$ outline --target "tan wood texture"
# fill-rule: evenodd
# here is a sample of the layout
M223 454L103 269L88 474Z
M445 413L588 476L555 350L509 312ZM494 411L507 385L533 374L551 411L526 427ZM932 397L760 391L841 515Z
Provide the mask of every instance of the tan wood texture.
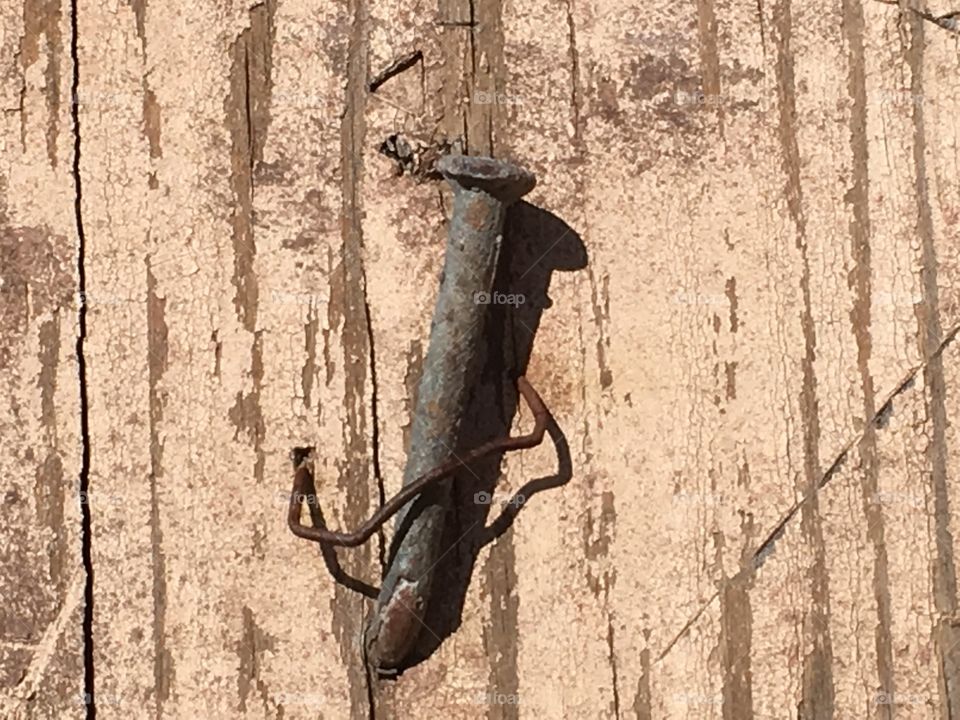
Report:
M84 718L84 591L87 577L81 562L81 517L78 479L82 450L79 386L77 372L78 306L78 241L76 233L70 98L72 72L69 19L55 2L0 3L0 306L0 477L0 504L0 717Z
M0 500L0 718L100 718L879 718L954 718L960 710L960 616L957 611L960 349L952 339L960 321L958 37L913 12L873 0L723 2L483 0L211 2L0 0L0 465L5 481ZM318 502L330 527L354 527L400 486L410 418L442 261L451 196L441 182L405 172L377 148L398 132L427 156L451 144L523 163L540 183L508 219L498 289L525 302L491 306L486 361L464 425L469 443L531 424L508 379L524 371L554 413L551 442L457 476L456 507L420 661L395 681L368 677L358 640L383 570L386 535L332 558L286 529L291 447L315 446ZM473 497L479 490L524 498L511 523ZM417 58L397 73L382 73L402 57Z

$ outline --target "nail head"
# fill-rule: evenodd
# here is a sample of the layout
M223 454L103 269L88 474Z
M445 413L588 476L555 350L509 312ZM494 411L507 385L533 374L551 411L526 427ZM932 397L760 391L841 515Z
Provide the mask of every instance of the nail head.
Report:
M482 191L506 203L513 202L532 190L537 183L534 174L518 166L508 162L489 157L460 155L447 155L438 160L436 166L447 180L463 187Z

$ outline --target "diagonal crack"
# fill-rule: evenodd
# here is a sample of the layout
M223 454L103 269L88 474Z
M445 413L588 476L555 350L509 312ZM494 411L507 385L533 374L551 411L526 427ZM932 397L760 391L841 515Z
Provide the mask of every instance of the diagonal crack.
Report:
M881 429L890 413L894 399L912 386L917 375L927 369L931 363L937 360L960 333L960 324L953 326L936 348L923 362L907 370L899 381L887 395L873 416L864 426L863 430L855 435L841 450L813 488L787 510L781 519L767 535L765 540L754 553L749 564L745 565L737 575L721 582L715 591L690 618L658 655L656 662L662 661L675 645L699 619L710 605L717 600L723 588L745 573L751 573L760 568L773 553L777 542L785 533L786 527L804 505L812 500L843 466L852 448L860 442L872 426Z
M376 74L374 78L369 81L368 86L369 92L374 93L380 87L390 79L413 67L418 63L422 63L424 58L421 50L417 49L401 56L392 61L388 66Z
M940 27L950 32L956 33L960 31L960 12L951 12L940 15L935 15L927 11L906 5L905 9L909 10L919 17ZM879 3L901 7L900 0L875 0Z
M910 388L918 373L924 370L934 361L939 358L960 332L960 325L953 327L934 351L924 362L908 370L887 396L861 432L852 438L843 448L825 472L815 487L792 506L768 535L754 555L751 569L758 569L773 552L777 540L783 535L786 526L804 504L810 501L833 477L843 466L851 449L861 441L871 426L881 428L892 407L893 400L904 391Z

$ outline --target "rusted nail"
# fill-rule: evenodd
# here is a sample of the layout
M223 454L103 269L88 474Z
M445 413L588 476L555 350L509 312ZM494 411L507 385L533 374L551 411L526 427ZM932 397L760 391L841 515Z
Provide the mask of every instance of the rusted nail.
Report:
M414 646L428 605L434 570L445 549L440 546L449 496L449 476L465 463L496 451L530 447L542 441L548 415L541 400L524 378L518 378L518 389L535 414L535 429L529 435L492 441L457 460L455 454L469 389L477 376L485 312L496 269L507 207L535 187L534 175L510 163L484 157L449 155L438 160L436 167L453 187L454 201L442 276L431 327L429 345L420 381L402 490L357 531L340 533L299 524L300 501L310 473L304 460L297 462L294 490L288 509L288 523L297 536L335 544L354 545L364 542L393 514L397 514L396 532L391 549L391 561L363 640L368 662L384 675L399 667Z
M534 188L536 178L528 171L509 163L485 157L450 155L440 159L436 166L453 188L454 199L443 270L411 430L410 448L404 475L404 486L410 485L427 472L446 463L457 448L462 415L477 373L486 306L498 261L507 206ZM368 661L381 672L397 668L411 650L422 627L436 565L445 549L440 546L449 499L449 479L444 479L427 489L416 502L416 517L406 518L412 504L399 513L396 526L403 536L395 536L391 550L392 559L364 638Z

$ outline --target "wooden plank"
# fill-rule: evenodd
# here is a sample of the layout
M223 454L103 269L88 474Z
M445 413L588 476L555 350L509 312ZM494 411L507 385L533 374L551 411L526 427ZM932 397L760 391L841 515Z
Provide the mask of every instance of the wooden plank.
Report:
M81 168L88 304L86 349L91 459L91 505L94 584L93 659L100 717L689 717L946 717L958 703L954 499L956 349L939 345L960 320L955 241L960 176L955 169L956 54L945 31L879 2L731 4L700 0L695 18L666 3L441 2L437 7L357 0L319 7L301 0L173 5L79 2ZM80 461L75 357L75 241L65 46L71 19L64 8L5 5L3 45L17 61L3 70L4 143L0 214L4 246L50 262L4 268L5 368L4 466L25 509L12 522L0 583L31 639L4 634L6 700L21 715L83 714L68 694L83 684L79 516L67 498ZM328 525L352 528L399 486L446 233L450 193L423 171L429 156L451 146L516 159L537 172L540 185L509 217L497 290L525 302L490 306L487 355L464 427L468 446L530 423L509 382L522 371L542 393L558 425L549 444L462 472L421 660L395 681L367 677L358 640L385 562L384 537L337 555L351 585L336 582L318 549L290 535L284 519L292 447L317 447L317 493ZM377 148L399 133L419 152L401 177ZM499 500L519 491L525 500L513 523L497 523ZM374 88L368 82L403 57L414 58ZM52 654L64 666L55 685L42 668Z

